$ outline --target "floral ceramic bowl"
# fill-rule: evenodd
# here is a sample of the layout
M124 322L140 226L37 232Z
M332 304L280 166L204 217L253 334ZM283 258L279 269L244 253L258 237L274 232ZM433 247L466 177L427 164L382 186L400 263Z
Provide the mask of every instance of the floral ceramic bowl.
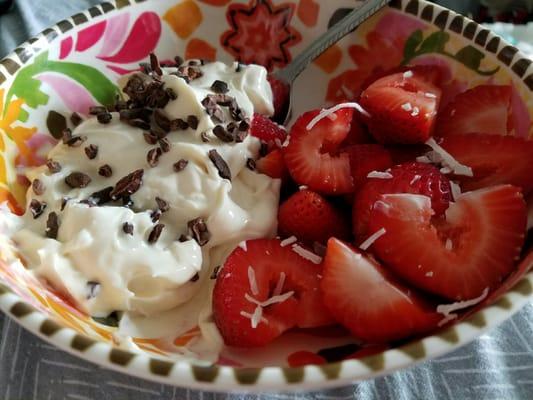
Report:
M287 63L315 37L346 14L356 3L352 0L321 2L317 0L151 0L118 0L104 3L63 21L22 45L0 62L0 201L7 201L14 212L22 212L26 182L18 173L23 167L42 165L48 151L70 123L68 116L75 112L85 115L91 105L111 103L118 92L116 81L120 76L134 70L153 51L163 60L179 54L189 58L232 60L261 64L272 70ZM32 332L63 349L95 363L137 376L170 384L213 390L307 389L338 385L383 374L450 351L506 319L533 297L533 274L527 273L533 261L531 254L523 259L518 270L491 299L492 303L465 316L462 321L428 337L371 353L359 351L352 339L335 332L294 333L264 350L223 353L215 366L179 360L180 349L199 334L198 328L175 338L172 347L157 338L132 338L143 353L131 353L113 346L113 327L102 324L81 313L30 275L20 263L7 262L17 255L7 243L0 243L0 308ZM448 96L484 82L512 84L515 136L533 137L533 66L516 49L474 22L443 8L418 0L395 1L317 59L296 83L296 115L303 110L356 97L368 76L404 63L439 63L449 72Z

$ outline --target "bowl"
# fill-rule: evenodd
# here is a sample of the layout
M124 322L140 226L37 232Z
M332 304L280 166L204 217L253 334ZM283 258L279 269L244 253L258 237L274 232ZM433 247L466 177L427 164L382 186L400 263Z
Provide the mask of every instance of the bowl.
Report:
M7 201L14 212L24 210L25 181L19 175L23 167L40 165L69 122L72 112L86 114L90 105L111 103L117 92L116 80L134 69L153 51L164 61L179 54L188 58L231 60L260 63L271 70L283 66L315 37L344 16L354 5L353 0L339 0L334 2L270 0L244 1L218 0L116 0L93 7L51 27L22 45L0 62L0 201ZM358 352L351 338L332 332L294 333L266 348L255 351L234 351L221 357L216 366L177 357L179 346L195 339L198 329L174 339L172 347L155 338L132 338L141 352L132 352L114 345L114 328L100 323L78 311L66 300L32 277L17 259L17 253L6 239L0 243L0 308L13 319L38 336L64 350L97 364L139 377L168 384L215 391L236 390L248 391L314 389L340 385L385 374L446 353L468 342L508 318L533 297L533 273L528 273L533 261L531 254L523 258L519 268L491 298L492 302L465 315L458 323L424 338L364 353ZM533 136L533 68L530 61L514 47L475 22L442 7L420 0L402 0L393 2L313 62L295 84L295 115L307 109L355 97L368 77L406 62L442 65L449 74L451 95L484 82L512 84L515 134L524 137ZM319 353L329 362L319 365L305 365Z

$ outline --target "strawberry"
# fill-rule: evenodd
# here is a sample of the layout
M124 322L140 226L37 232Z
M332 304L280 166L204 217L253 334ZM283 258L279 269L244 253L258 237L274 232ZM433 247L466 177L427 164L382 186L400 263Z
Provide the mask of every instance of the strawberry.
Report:
M522 187L524 194L530 193L533 188L533 177L531 163L531 157L533 153L533 142L525 139L509 136L474 134L467 135L449 135L442 139L441 146L461 163L472 168L474 177L458 176L464 190L472 190L493 185L506 183Z
M265 156L261 158L256 161L256 167L258 171L273 178L280 179L284 181L288 179L289 174L287 169L285 165L282 153L280 149L275 149L269 153Z
M336 151L338 147L348 135L353 114L353 109L344 108L334 113L334 118L323 117L313 128L307 131L307 126L321 111L316 110L305 113L297 119L290 131L289 144L282 149L285 162L293 179L299 184L308 186L312 190L325 194L340 194L352 192L354 188L350 170L349 155L344 151Z
M278 229L281 235L288 236L294 235L300 240L311 243L313 242L326 243L329 238L333 236L343 239L347 239L350 235L350 229L345 216L323 197L317 193L309 190L300 190L283 202L279 208L278 215Z
M271 120L267 117L255 112L251 122L250 131L251 135L258 138L263 142L267 144L270 151L276 148L279 148L284 141L287 135L286 130Z
M347 151L350 157L351 172L355 188L358 189L367 179L368 174L373 171L383 171L392 166L393 164L390 154L383 146L376 144L359 144L357 145L353 145L347 148Z
M291 246L283 247L279 239L257 239L246 241L246 249L238 247L229 255L218 275L213 292L213 313L215 322L226 344L230 346L248 347L261 346L270 342L292 327L304 328L325 325L331 323L331 317L322 303L319 288L319 276L322 272L322 265L314 263L296 253ZM283 300L262 305L262 316L256 327L252 326L252 316L257 308L255 301L264 302L276 295L285 295Z
M482 133L501 135L508 135L510 122L511 99L512 91L509 85L502 86L498 85L480 85L457 95L453 101L444 108L439 114L436 126L436 135L443 136L457 134Z
M289 91L290 89L288 85L276 78L272 75L268 75L267 78L270 84L272 90L273 98L273 103L275 112L274 115L276 116L281 114L287 106L287 103L289 99Z
M332 237L328 242L321 285L324 303L336 320L350 330L356 338L365 342L380 343L403 339L427 332L435 328L442 317L437 314L434 307L420 295L413 290L409 289L398 281L385 269L374 260Z
M363 122L360 113L353 113L353 117L351 123L350 130L347 136L343 141L342 146L348 146L358 144L373 143L374 141L368 130Z
M361 95L360 104L370 115L366 120L370 132L379 143L391 143L410 144L423 143L431 136L441 94L440 88L413 70L400 72L380 78L369 86Z
M356 195L353 205L353 221L354 233L359 242L365 240L369 234L368 229L368 225L372 207L382 194L407 193L425 195L431 197L431 205L436 216L442 215L448 207L452 198L451 193L451 188L449 180L433 165L416 162L409 162L392 167L389 172L393 178L387 179L369 178Z
M389 268L411 284L432 293L454 300L464 300L479 297L486 288L493 289L499 285L503 279L513 271L524 241L526 225L526 206L519 188L511 185L499 185L462 194L446 211L446 218L432 219L433 215L430 198L426 196L406 194L383 195L374 205L370 215L369 232L375 232L384 229L385 233L376 240L372 246L373 251Z

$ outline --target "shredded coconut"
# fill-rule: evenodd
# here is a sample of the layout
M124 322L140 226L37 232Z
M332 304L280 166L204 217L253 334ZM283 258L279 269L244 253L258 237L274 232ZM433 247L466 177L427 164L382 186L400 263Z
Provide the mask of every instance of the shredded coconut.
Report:
M410 102L408 102L403 104L402 103L401 107L403 110L408 111L408 112L412 110L412 106Z
M471 307L479 303L484 300L487 296L489 292L489 288L488 287L483 290L482 294L478 297L473 299L442 305L437 306L436 311L444 315L444 319L439 322L439 326L441 326L453 319L455 319L459 316L454 312L456 311Z
M413 77L413 72L411 70L407 70L409 71L405 71L403 74L404 79L405 78L409 78Z
M388 172L372 171L367 175L367 178L374 178L385 179L389 179L393 178L393 175Z
M430 98L434 98L438 97L433 93L427 92L423 95L425 95L425 97Z
M434 273L433 271L430 271L426 273L425 276L428 277L433 277Z
M307 259L315 264L320 264L322 261L322 257L321 257L306 249L296 244L292 245L292 250L303 258Z
M303 185L299 186L299 188L300 192L302 190L307 190L308 188L308 186L306 185Z
M452 172L452 170L448 167L443 167L439 169L442 174L448 174Z
M291 236L281 241L280 244L281 247L284 247L291 244L295 243L297 240L298 239L294 236Z
M473 176L473 172L471 168L464 165L460 163L450 154L439 145L437 143L434 139L435 138L431 138L426 141L426 144L432 148L433 152L428 153L427 155L432 161L436 162L440 162L444 167L448 167L457 175Z
M386 229L385 228L381 228L365 240L359 247L361 249L366 251L374 242L386 233Z
M416 174L410 182L410 185L414 185L417 181L421 179L421 176L417 174Z
M453 248L453 243L451 239L447 238L445 243L445 247L447 251L448 249L450 252Z
M341 109L346 108L354 108L362 114L368 117L370 116L367 111L364 110L358 103L354 102L348 102L344 103L341 103L327 109L322 109L320 113L311 120L306 127L306 130L311 130L319 121Z
M246 241L241 241L238 246L241 248L246 252L247 250L247 246Z
M420 111L418 107L415 106L412 111L411 116L418 116Z
M452 196L455 201L461 196L461 190L460 186L456 183L452 181L450 181L451 191Z
M280 277L274 290L273 293L274 296L280 295L282 292L284 283L285 283L286 274L284 272L280 272Z
M248 277L250 288L251 291L253 295L257 296L259 293L258 287L255 275L255 272L252 266L248 266Z
M268 320L262 316L262 308L260 307L256 307L253 314L248 313L244 311L240 311L240 315L251 320L251 324L252 328L256 328L260 322L265 322L263 323L268 324Z

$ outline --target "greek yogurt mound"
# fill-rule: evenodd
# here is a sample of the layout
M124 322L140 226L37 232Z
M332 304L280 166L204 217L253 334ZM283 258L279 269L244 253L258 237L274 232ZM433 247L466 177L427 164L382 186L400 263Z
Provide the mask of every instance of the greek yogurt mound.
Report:
M96 116L83 121L77 116L73 120L77 126L65 132L64 139L49 152L47 164L26 173L33 186L27 192L27 208L13 237L29 269L57 289L73 298L81 310L95 317L103 317L115 311L126 312L129 323L141 317L156 317L163 312L177 308L181 328L186 329L198 324L200 316L193 313L208 315L213 271L239 242L248 239L273 236L276 230L280 183L249 168L258 156L261 141L247 134L254 112L269 115L273 113L272 94L265 69L261 66L190 61L179 65L162 68L153 61L151 70L130 75L120 81L126 99L117 101L112 112L103 107L93 107L90 112Z

